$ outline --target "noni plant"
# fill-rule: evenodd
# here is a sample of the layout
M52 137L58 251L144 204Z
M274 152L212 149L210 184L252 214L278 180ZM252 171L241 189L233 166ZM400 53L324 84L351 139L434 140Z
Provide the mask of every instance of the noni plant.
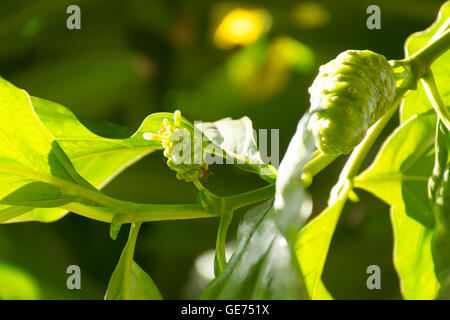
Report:
M214 278L201 293L200 299L333 299L333 293L322 281L325 263L333 235L347 200L359 201L356 189L362 189L376 196L389 206L394 238L393 262L400 281L402 295L406 299L450 299L450 112L450 1L442 6L436 22L425 30L411 35L405 42L405 58L394 60L369 50L346 50L321 67L310 88L310 108L304 115L298 114L297 128L278 167L265 162L254 136L252 121L247 117L197 124L183 116L180 111L154 113L145 118L137 131L129 137L121 126L99 123L93 132L63 105L32 96L5 79L0 77L0 223L53 222L63 218L69 212L109 224L111 238L116 239L123 225L130 224L128 240L105 287L105 299L163 299L156 282L135 261L134 254L141 224L158 221L209 218L218 220L214 265ZM194 185L199 194L188 204L141 203L114 198L100 189L126 168L152 152L161 152L174 177ZM231 163L240 169L261 178L265 186L251 191L224 196L212 191L205 181L216 178L211 172L213 165ZM338 158L349 154L336 184L330 192L327 206L312 218L313 201L308 188L314 184L315 176ZM237 209L252 206L239 223L235 248L230 259L226 257L227 232ZM271 49L275 56L290 64L293 57L278 55L280 47L287 46L303 49L294 42L282 37ZM261 76L255 88L240 88L250 95L267 94ZM395 126L378 150L374 150L379 136L395 121ZM370 151L377 151L371 164L364 166ZM275 63L264 67L281 73L282 67ZM260 19L260 30L264 31L264 19ZM237 58L233 63L242 66Z

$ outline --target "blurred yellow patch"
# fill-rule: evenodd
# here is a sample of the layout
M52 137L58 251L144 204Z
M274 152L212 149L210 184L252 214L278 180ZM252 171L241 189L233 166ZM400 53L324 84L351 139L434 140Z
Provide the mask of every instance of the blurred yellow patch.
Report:
M283 90L288 82L292 72L303 74L311 71L314 66L315 60L315 56L313 50L301 42L285 35L276 36L271 42L262 40L250 46L243 48L230 59L226 66L227 73L236 89L240 91L243 96L248 99L262 101L268 99Z
M330 20L330 15L328 9L323 5L319 3L315 2L303 2L303 3L296 5L292 11L292 19L295 24L302 28L307 29L319 28L325 26Z
M290 37L281 35L274 39L271 44L269 53L272 64L278 66L278 69L290 68L299 72L309 72L312 68L314 64L314 59L315 59L313 51L306 45Z
M265 32L270 28L271 22L270 14L266 11L261 9L255 9L251 10L239 8L231 11L222 19L214 33L214 42L219 48L226 49L232 48L236 45L247 45L254 42Z
M11 265L3 263L4 262L0 261L0 300L34 300L40 298L39 288L37 283L33 277L23 270Z

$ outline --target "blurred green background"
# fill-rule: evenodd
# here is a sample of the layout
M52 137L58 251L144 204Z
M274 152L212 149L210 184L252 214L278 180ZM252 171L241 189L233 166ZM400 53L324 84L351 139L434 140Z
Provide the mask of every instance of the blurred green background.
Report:
M395 60L403 56L403 43L409 34L424 29L433 22L443 1L421 0L371 1L362 0L322 1L247 1L232 2L214 1L98 0L94 1L56 0L1 0L0 5L0 75L33 95L63 104L83 120L110 121L135 130L147 114L180 109L189 120L213 121L228 116L236 118L246 115L252 119L255 128L280 128L280 153L284 152L300 116L309 106L308 88L316 74L318 67L346 49L370 49ZM109 225L71 214L53 224L33 223L0 225L0 298L85 299L103 299L110 276L118 260L127 237L126 227L115 242L109 238ZM401 297L397 278L392 263L392 234L387 206L372 196L359 191L361 202L347 205L334 237L324 272L324 282L336 299L396 299ZM207 279L204 269L208 256L197 258L214 246L218 220L150 223L142 227L136 249L136 261L150 274L165 298L197 298ZM161 153L154 153L128 169L105 188L104 193L123 199L151 203L187 203L195 201L196 191L192 185L176 180L174 173L166 168ZM228 165L212 166L213 174L207 184L215 193L227 195L265 185L260 179ZM314 215L324 208L330 190L346 158L342 157L316 177L310 191L315 202ZM68 30L66 7L75 3L81 7L81 30ZM366 8L373 3L381 7L381 30L368 30ZM366 268L373 263L381 267L381 290L368 290ZM68 290L66 269L70 264L81 267L81 290ZM229 238L233 241L238 221L243 214L240 210L234 219ZM388 131L397 124L393 120Z

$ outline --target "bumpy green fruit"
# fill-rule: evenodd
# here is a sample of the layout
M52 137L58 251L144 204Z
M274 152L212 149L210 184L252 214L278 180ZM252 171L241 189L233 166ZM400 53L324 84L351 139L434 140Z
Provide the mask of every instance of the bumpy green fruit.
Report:
M391 106L394 94L395 81L393 71L386 58L381 55L368 50L348 50L338 55L335 59L320 67L320 71L309 90L311 97L311 106L310 111L312 115L308 126L312 130L316 145L324 154L344 154L348 153L361 142L370 126L378 120Z

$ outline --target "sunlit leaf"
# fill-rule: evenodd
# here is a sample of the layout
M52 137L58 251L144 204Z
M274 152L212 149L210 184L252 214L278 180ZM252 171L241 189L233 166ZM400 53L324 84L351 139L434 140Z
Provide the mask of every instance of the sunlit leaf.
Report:
M449 131L441 121L436 124L435 157L435 163L432 176L429 181L429 196L433 206L436 221L435 230L432 243L432 251L435 264L435 270L441 286L439 298L450 298L450 163L449 159L450 141L450 136Z
M433 111L413 117L393 132L383 145L373 164L356 178L356 186L367 190L398 210L405 210L407 214L423 224L433 228L434 221L432 209L427 197L427 182L433 167L433 151L436 116Z
M106 138L95 134L84 126L69 110L58 104L41 99L33 97L22 101L9 102L2 105L3 110L23 108L23 114L30 113L43 128L48 131L51 138L64 152L70 159L76 171L91 184L99 188L103 186L128 166L154 150L162 148L159 143L142 139L142 133L158 130L164 118L173 116L169 113L157 113L146 118L137 132L129 138L121 139ZM37 208L11 221L21 221L34 220L50 222L62 217L67 211L57 208L51 208L47 209ZM121 127L108 124L96 125L89 124L89 127L96 131L111 137L123 137L127 134L127 130ZM2 80L3 86L10 92L23 92ZM17 129L8 133L12 137L17 136L19 131L23 135L23 129ZM28 185L28 194L35 189L32 185ZM30 147L30 143L23 142L22 148ZM43 207L43 203L36 203L35 207ZM49 207L58 205L58 203L49 203ZM51 191L48 186L47 201ZM22 103L24 106L15 106ZM34 130L30 126L28 130ZM9 201L13 200L9 195ZM52 198L58 200L57 196ZM39 187L39 191L44 190Z
M272 201L268 201L248 212L239 226L236 249L223 273L207 287L200 297L202 299L306 299L307 297L298 265L286 239L280 231L276 221L276 217L272 205Z
M439 33L443 32L445 28L448 28L450 24L450 3L448 0L441 8L439 14L435 23L426 30L412 34L406 41L405 46L405 52L406 56L410 56L418 51L428 43L434 40ZM404 100L401 111L401 121L405 122L413 116L427 111L433 108L426 95L423 85L419 82L417 90L414 90L408 93ZM432 71L439 89L439 91L444 101L449 101L450 97L450 84L448 80L448 76L450 73L450 51L447 51L434 62L432 66Z
M339 218L346 200L347 199L340 199L332 205L328 207L323 211L314 219L310 222L300 231L295 248L296 253L299 263L304 275L309 294L311 299L332 299L321 279L332 238Z
M79 195L74 189L82 189L89 193L97 191L77 173L69 159L53 136L37 117L33 110L28 94L24 91L16 88L0 78L0 117L2 124L0 131L0 147L2 151L0 158L0 204L39 207L51 207L60 206L75 200ZM72 190L67 190L66 187L72 187Z
M270 200L250 210L242 220L238 230L237 247L224 271L205 290L201 295L201 299L307 299L308 297L302 272L299 266L294 252L295 236L311 212L311 201L302 187L300 177L302 168L310 156L313 148L309 134L304 135L304 126L305 120L300 123L280 166L280 170L276 185L276 194L275 201Z
M439 282L435 273L435 266L432 255L432 241L434 230L422 224L405 213L404 208L391 207L391 219L394 231L394 265L399 275L402 294L405 299L434 299L439 291Z
M432 111L411 118L391 134L382 147L373 164L356 179L356 186L371 192L392 206L391 213L395 239L394 260L396 269L401 279L401 287L404 297L408 299L428 299L435 298L439 289L439 284L436 274L432 253L432 239L435 232L435 224L432 207L427 197L427 182L432 172L434 161L433 151L436 116Z
M119 261L110 279L105 297L108 300L160 300L162 297L158 289L150 277L133 259L138 230L139 230L139 226L136 227L133 225L130 231L130 236L126 245L122 253Z
M243 169L259 174L263 176L267 175L273 178L276 174L276 170L262 160L262 155L258 149L256 132L253 128L251 120L247 117L235 120L227 118L214 122L199 123L196 128L202 132L206 140L212 142L215 148L210 150L215 150L217 155L221 156L227 160L223 163L232 163L237 165ZM260 146L262 145L260 140Z

